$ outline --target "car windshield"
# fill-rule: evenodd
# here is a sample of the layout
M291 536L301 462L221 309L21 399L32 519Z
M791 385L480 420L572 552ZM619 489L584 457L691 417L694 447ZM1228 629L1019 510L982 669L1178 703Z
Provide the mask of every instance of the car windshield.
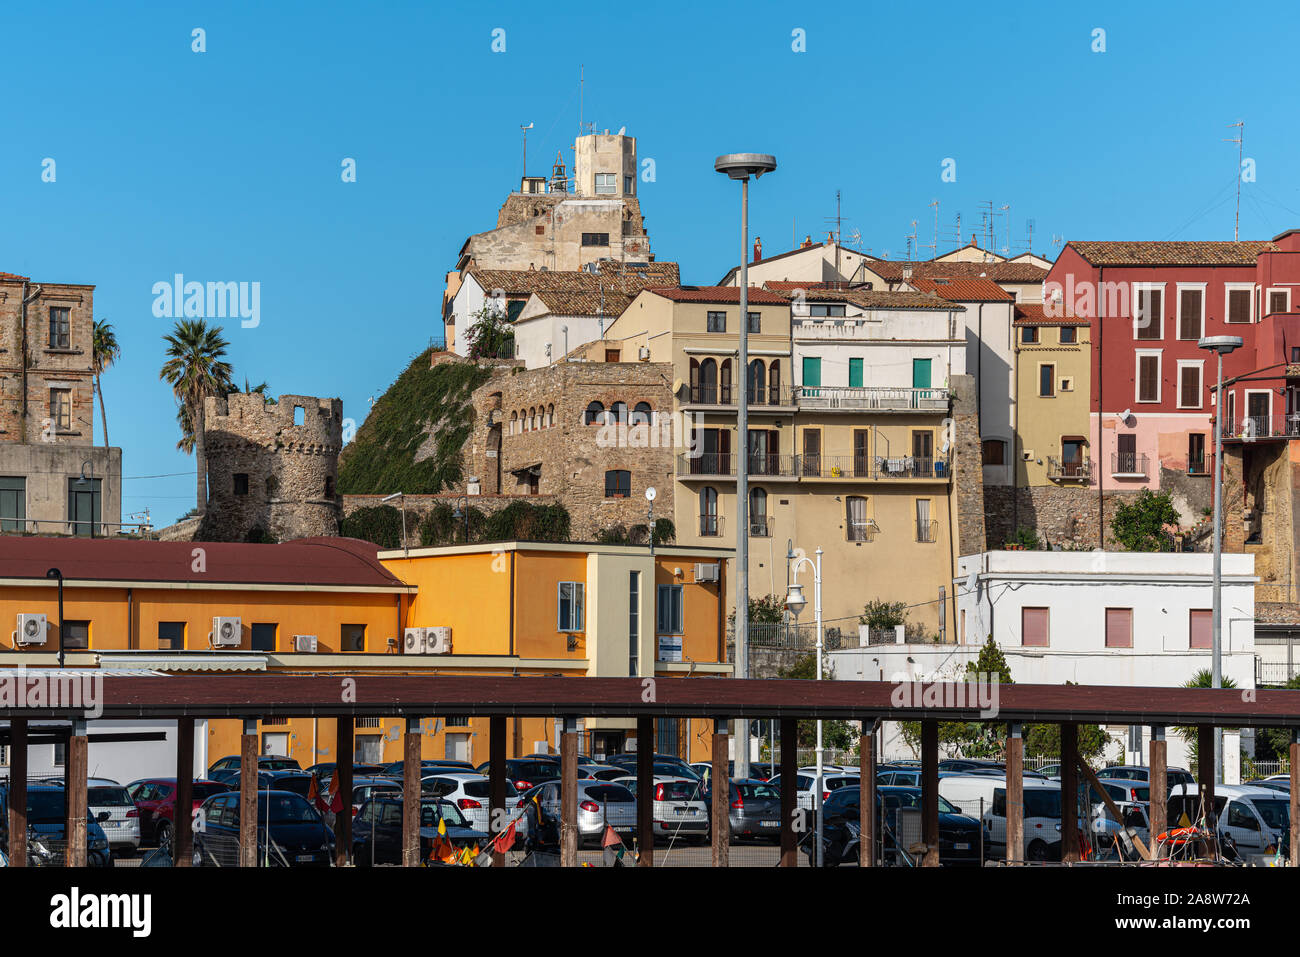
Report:
M287 758L263 758L259 760L259 768L263 770L279 771L280 770L299 770L299 765L296 760Z
M448 826L468 826L466 819L454 805L446 801L422 801L420 827L437 827L440 818Z
M598 802L611 803L631 803L635 801L633 794L626 788L620 785L612 784L603 784L598 786L588 787L583 792L585 798ZM694 785L682 785L686 787L694 788ZM668 789L669 784L663 786Z
M765 784L744 784L736 786L742 799L765 800L779 800L779 792L772 786Z
M228 790L225 786L214 782L209 782L205 783L195 783L193 786L193 798L200 801L219 793L223 793Z
M1024 797L1025 817L1061 818L1061 809L1060 790L1053 788L1039 788L1025 789L1023 793Z
M939 805L939 812L949 814L960 814L961 812L948 801L940 795L938 799Z
M699 795L699 785L695 782L677 781L679 782L665 782L659 786L662 790L662 796L661 800L682 801L697 799Z
M27 798L27 814L29 823L42 823L63 822L65 815L64 790L29 790Z
M118 786L96 786L88 788L87 795L88 805L94 807L134 807L133 802L124 787Z
M1284 800L1252 798L1251 802L1267 826L1276 830L1285 830L1289 828L1289 804Z
M309 823L320 821L319 814L302 796L286 794L271 794L266 796L258 795L258 811L259 821L269 821L274 824Z

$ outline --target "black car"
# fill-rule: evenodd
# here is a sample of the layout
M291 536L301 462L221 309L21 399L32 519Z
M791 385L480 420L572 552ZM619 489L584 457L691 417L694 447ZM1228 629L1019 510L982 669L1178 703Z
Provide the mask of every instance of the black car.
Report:
M331 866L334 851L334 835L314 806L301 795L290 791L265 790L257 792L257 866L286 867ZM202 806L202 827L196 830L193 837L195 862L201 866L236 866L239 860L240 796L237 792L227 792L210 797Z
M823 803L823 862L829 867L858 859L860 808L860 788L844 787L832 793ZM939 799L939 855L941 866L976 866L980 864L980 824L975 819L962 814L940 794ZM886 864L905 863L894 839L897 832L899 808L921 808L921 789L913 787L877 787L877 824L879 857ZM815 836L802 843L803 851L812 858Z
M67 842L66 831L66 791L61 785L46 785L29 783L27 788L26 813L28 832L28 866L60 866L64 865ZM87 846L86 862L88 866L111 866L109 841L99 822L108 819L109 811L95 815L87 814L86 838ZM9 791L7 782L0 786L0 845L8 852L8 805Z
M474 771L473 766L467 762L444 760L425 759L421 761L421 778L432 774L451 771ZM382 765L380 770L375 774L388 777L401 781L404 777L405 761L400 760Z
M513 783L519 792L527 791L536 785L547 781L559 779L561 775L560 762L542 759L517 758L505 760L505 777ZM477 773L486 775L490 774L490 762L485 762L476 769Z
M241 765L241 757L237 755L220 758L209 767L206 779L225 783L232 774L239 772ZM262 755L257 758L258 771L302 770L297 760L283 756L269 755Z
M381 794L366 801L352 823L353 863L358 866L370 866L376 864L400 864L402 859L402 822L404 801L400 795ZM484 847L491 837L487 833L473 828L455 805L448 801L434 798L425 798L420 801L419 853L421 862L428 860L439 835L438 827L440 819L446 831L442 838L458 849L467 846Z
M337 767L337 763L332 762L314 764L305 770L316 777L320 788L327 789ZM361 763L354 763L352 766L354 778L382 775L384 773L381 765Z
M310 794L312 775L300 770L283 769L270 771L258 770L258 790L268 790L289 791L306 797ZM238 792L240 788L241 773L237 770L227 777L224 782L232 791Z
M954 773L987 772L995 772L1006 773L1006 767L1004 763L991 760L981 759L949 758L938 761L938 771Z

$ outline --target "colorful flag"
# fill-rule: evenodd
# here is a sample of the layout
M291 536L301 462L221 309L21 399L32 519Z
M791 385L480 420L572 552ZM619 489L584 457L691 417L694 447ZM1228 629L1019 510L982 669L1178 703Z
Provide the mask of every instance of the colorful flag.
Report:
M503 853L510 851L514 844L516 839L516 822L512 820L508 827L497 835L492 842L493 849L498 852Z
M445 837L446 833L446 828L445 821L440 815L437 830L439 835Z
M613 828L613 827L607 824L601 847L619 846L622 842Z

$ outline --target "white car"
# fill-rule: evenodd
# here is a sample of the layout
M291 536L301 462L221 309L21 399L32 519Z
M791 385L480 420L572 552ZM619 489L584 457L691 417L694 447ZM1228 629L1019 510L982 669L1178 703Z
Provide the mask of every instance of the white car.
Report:
M637 824L637 807L635 795L622 784L591 779L577 781L577 823L579 844L600 846L607 825L626 840L634 835ZM540 793L541 802L547 813L557 821L561 820L560 781L550 781L537 786L523 796L525 805L535 791Z
M423 776L421 783L422 797L434 797L446 800L455 805L473 828L491 834L496 832L491 826L490 781L488 776L472 772L448 772ZM497 830L504 829L508 822L519 815L515 830L522 838L527 832L527 816L519 816L523 810L522 802L513 782L504 781L506 801L505 805L506 817Z
M1247 863L1264 864L1275 856L1279 844L1289 833L1289 797L1271 789L1247 785L1215 785L1215 806L1219 831L1230 836L1238 852ZM1175 827L1183 816L1195 824L1201 815L1200 796L1195 786L1179 785L1172 789L1167 806L1167 818L1170 827Z
M87 804L91 816L97 819L101 813L107 812L109 817L99 823L109 842L111 854L135 854L140 848L140 821L139 812L125 787L108 779L91 779L87 789Z
M801 769L796 775L796 804L799 808L809 811L815 810L814 792L815 782L815 768L813 769ZM835 791L843 787L860 787L860 776L855 773L846 773L840 770L831 771L824 768L822 782L823 801ZM782 785L780 774L771 779L768 783L779 791Z
M709 808L703 797L701 782L683 777L658 775L654 777L653 804L652 817L654 835L675 838L696 838L707 839L710 832ZM637 782L635 776L625 776L611 782L623 785L640 801L641 797L637 793Z

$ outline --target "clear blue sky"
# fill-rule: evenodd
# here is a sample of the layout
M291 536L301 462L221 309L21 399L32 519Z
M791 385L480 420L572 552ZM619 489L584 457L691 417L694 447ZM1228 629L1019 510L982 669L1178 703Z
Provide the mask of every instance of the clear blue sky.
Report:
M1300 17L1295 4L1169 4L951 4L565 4L321 3L25 4L7 9L1 86L8 111L0 146L0 269L47 282L94 283L96 315L115 324L124 356L104 380L111 441L124 448L124 513L149 505L161 525L193 506L193 459L177 451L174 400L157 375L169 320L153 317L151 286L179 272L194 280L261 282L261 325L225 324L237 380L268 381L272 391L338 396L356 421L413 356L442 334L439 309L443 279L466 235L493 227L498 207L521 173L520 124L530 122L530 172L542 174L578 131L578 65L585 65L584 117L599 129L627 127L658 176L639 188L656 255L681 262L684 282L713 283L738 259L738 188L711 171L714 156L729 151L771 151L781 167L752 190L752 227L769 254L788 248L793 229L822 238L841 188L846 240L858 229L863 247L900 258L914 218L920 243L932 242L934 198L946 233L961 212L965 237L978 228L981 201L1011 206L1011 240L1023 242L1027 217L1036 220L1034 251L1054 254L1052 239L1231 239L1235 150L1227 124L1245 119L1245 154L1256 161L1257 182L1243 186L1242 237L1265 237L1300 223L1294 59ZM207 53L191 53L191 29L206 29ZM340 182L344 157L357 160L358 182ZM940 182L944 158L956 160L956 183ZM506 52L493 54L491 31L506 30ZM1105 29L1106 53L1092 53L1094 28ZM46 157L57 161L55 183L40 180ZM794 29L806 30L806 53L791 51Z

